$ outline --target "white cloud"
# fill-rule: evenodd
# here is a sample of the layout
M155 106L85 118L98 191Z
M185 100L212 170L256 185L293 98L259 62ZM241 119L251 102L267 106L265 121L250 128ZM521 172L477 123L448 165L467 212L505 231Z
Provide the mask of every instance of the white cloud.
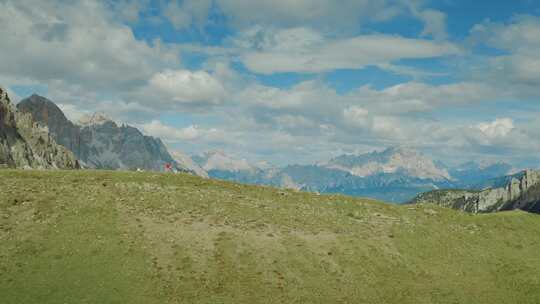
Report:
M243 110L248 117L255 117L255 124L271 129L282 129L295 134L303 134L320 135L323 131L322 125L337 127L342 132L349 132L356 135L360 131L388 138L397 138L401 133L391 129L406 129L405 125L411 125L411 138L415 136L419 124L426 124L415 115L420 113L428 117L443 107L453 108L458 107L465 107L471 104L494 101L505 96L501 91L488 86L477 83L459 83L440 85L432 85L415 82L405 83L379 90L366 86L342 95L318 80L310 80L298 84L288 89L282 89L255 84L250 85L229 97L239 101L239 105L244 107L237 110ZM291 123L294 119L295 124Z
M489 76L488 80L506 85L518 85L533 86L532 91L537 92L536 87L540 82L540 60L537 55L540 51L540 18L531 16L516 16L508 24L500 23L486 22L475 25L471 31L471 41L478 43L484 43L490 46L506 52L507 54L493 57L489 62L488 70L483 73L481 77Z
M361 107L354 106L344 109L343 116L346 124L354 128L352 132L358 133L360 130L376 136L382 139L399 139L400 137L405 140L402 130L406 128L402 127L403 122L399 118L385 115L373 115L366 109Z
M445 106L450 107L463 106L476 103L483 102L495 101L499 98L510 96L508 92L503 91L485 84L473 82L462 82L439 85L433 85L417 82L403 83L380 90L375 90L368 86L361 87L350 94L352 98L361 102L368 106L370 110L380 114L393 115L412 113L420 113L431 112Z
M0 51L0 60L3 64L1 73L14 77L27 78L42 83L57 80L72 84L83 84L87 89L100 90L131 88L145 81L156 71L179 64L178 53L174 48L170 48L157 41L150 45L143 41L137 40L129 27L114 20L114 13L109 11L106 5L101 2L93 1L61 2L57 0L47 1L13 1L9 0L0 2L0 37L2 44Z
M380 69L396 74L410 76L416 81L430 77L437 77L448 76L449 74L445 72L433 72L411 67L400 65L385 63L379 64L376 66Z
M488 139L494 139L498 138L505 137L513 130L515 129L514 124L512 119L508 118L498 118L491 122L480 123L476 126Z
M353 31L360 25L371 22L384 22L401 15L408 15L418 19L425 24L422 35L429 35L439 40L447 39L446 26L446 15L440 11L432 9L426 9L421 1L389 0L372 1L368 0L341 0L337 2L333 0L238 0L181 0L171 0L163 9L164 14L177 29L186 29L193 25L201 29L208 21L209 12L214 4L218 11L224 14L226 24L237 29L244 29L259 25L263 27L283 28L310 27L324 32L342 35Z
M451 151L456 155L468 155L479 153L483 156L507 155L517 158L527 155L540 147L540 141L532 135L536 132L530 133L532 125L525 123L521 123L517 124L514 119L506 117L507 118L497 118L493 120L470 124L464 123L440 124L442 123L433 124L423 132L416 133L425 137L424 144L429 143L434 147L442 150L440 152L445 153Z
M380 0L381 1L360 0L343 0L338 3L333 0L260 0L256 1L248 0L216 0L226 16L230 17L232 24L238 28L240 27L244 28L256 24L289 27L308 24L315 27L323 28L350 27L369 20L385 20L394 16L398 11L394 5L388 3L392 1Z
M510 56L499 56L491 61L493 72L498 74L499 78L501 77L509 79L513 82L530 85L536 85L540 84L540 58L536 55L530 55L522 53L518 53Z
M378 136L379 136L383 139L390 139L401 140L405 141L409 139L405 137L404 132L405 128L403 127L404 121L403 121L396 117L386 116L375 116L373 119L372 131ZM410 132L408 135L410 136Z
M244 119L247 124L243 125L237 120L231 125L240 129L240 137L249 136L243 141L248 143L254 140L247 130L257 130L257 134L263 134L257 141L257 149L273 146L272 150L284 146L282 143L295 143L298 148L311 149L306 146L313 142L328 144L326 153L338 147L346 147L350 150L361 145L371 145L371 147L382 147L390 145L407 145L426 148L436 151L445 150L463 154L465 158L466 153L483 153L487 155L496 155L538 146L539 141L528 134L524 125L517 125L512 118L503 118L487 122L477 122L473 117L438 118L445 109L452 111L461 109L465 110L472 104L496 106L497 101L512 96L503 90L485 84L464 82L441 85L433 85L416 82L405 83L383 89L375 89L366 86L342 95L318 80L303 82L288 89L278 89L257 84L249 85L233 97L240 101L237 111L244 113L243 117L252 117L254 120Z
M346 123L350 124L352 126L364 127L368 126L369 122L368 117L369 119L369 112L367 109L360 107L356 106L352 106L343 110L343 115Z
M414 10L414 15L418 18L424 22L424 28L421 35L426 36L431 36L438 40L447 40L448 36L446 24L446 14L437 10L427 9L420 11Z
M487 151L481 149L515 149L539 147L538 125L515 118L513 109L502 118L478 122L473 115L440 119L442 110L465 109L473 103L493 104L502 99L508 100L521 92L508 83L530 84L540 84L540 64L537 55L540 51L540 20L533 17L517 17L509 24L483 23L472 31L486 43L507 53L489 61L491 70L474 81L464 80L449 84L433 85L416 80L381 89L373 87L379 83L369 84L344 94L338 93L320 77L286 87L273 87L257 82L259 78L232 68L229 63L241 62L253 72L263 74L294 72L313 74L342 69L358 69L371 65L394 72L420 78L440 75L420 72L396 61L408 58L429 58L465 54L460 47L447 42L446 14L418 6L409 6L403 1L332 0L259 0L192 0L160 2L171 23L183 33L194 25L203 33L208 21L209 9L224 13L226 30L241 31L222 43L211 47L175 45L137 40L129 24L136 21L148 0L84 1L28 1L0 0L0 60L2 64L0 79L4 85L37 84L47 88L48 94L74 121L83 112L101 110L118 120L133 122L148 134L161 137L170 144L179 145L185 143L190 151L205 148L224 148L244 155L255 154L288 162L312 160L338 151L398 144L459 149L463 151ZM362 26L402 14L421 20L425 26L417 39L375 33ZM186 111L198 123L184 128L176 128L155 119L166 110L171 116ZM181 66L178 56L180 51L205 52L206 57L199 70L188 70ZM374 33L368 35L356 34L360 25L361 33Z
M370 65L386 64L401 59L429 58L460 54L461 50L453 44L442 42L435 42L427 40L403 38L399 36L383 35L367 35L341 39L333 39L325 37L320 33L308 28L295 28L283 30L270 30L258 27L243 33L235 42L238 47L247 49L241 51L240 59L252 71L263 74L270 74L284 72L314 73L349 68L357 69Z
M140 14L143 10L147 9L148 3L149 5L149 0L105 0L112 8L118 17L119 16L122 20L132 23L139 21Z
M176 0L171 0L166 6L164 10L164 14L177 29L184 29L189 27L193 24L201 28L207 20L209 11L212 4L212 0L186 0L182 1Z
M241 101L271 109L302 109L308 107L312 107L320 104L320 101L326 97L337 97L334 91L325 86L321 83L316 81L304 81L287 90L256 84L251 85L240 92L238 96ZM329 99L323 101L328 101Z
M149 92L147 94L162 98L166 100L183 103L204 103L217 104L221 102L225 93L225 89L218 79L205 71L171 70L166 70L156 74L149 80L148 88Z
M83 117L90 114L92 114L86 111L81 111L80 108L71 104L65 104L57 103L57 105L70 121L75 122L77 122Z
M519 50L534 52L534 49L540 48L540 18L538 17L523 15L515 16L509 23L496 23L488 21L474 26L471 31L471 35L473 39L479 42L483 42L501 49L513 51L521 51Z
M146 133L156 137L159 137L168 142L197 141L210 141L217 140L223 136L223 132L215 128L207 129L203 129L195 125L191 125L184 128L176 128L168 126L158 120L154 120L150 122L138 126Z

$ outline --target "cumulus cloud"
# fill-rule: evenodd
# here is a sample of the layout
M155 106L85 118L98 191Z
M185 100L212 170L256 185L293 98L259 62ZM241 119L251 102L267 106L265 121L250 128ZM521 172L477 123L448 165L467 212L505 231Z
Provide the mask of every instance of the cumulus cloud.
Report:
M462 82L439 85L433 85L417 82L409 82L396 85L380 90L375 90L368 86L362 87L352 93L355 98L363 100L371 106L373 110L388 114L398 114L426 112L435 110L442 106L461 106L488 101L507 96L509 94L497 89L483 83L471 82Z
M63 105L74 118L79 117L74 108L84 112L104 110L115 119L140 122L155 117L163 110L170 110L175 103L186 105L212 105L221 102L225 89L218 79L206 71L190 71L181 69L178 46L163 43L158 39L150 43L136 38L131 28L121 21L128 19L135 22L141 8L145 8L146 1L125 0L121 1L21 1L8 0L0 2L0 36L2 43L0 50L0 60L2 64L0 79L9 86L38 84L45 87L49 98ZM218 71L223 75L223 68Z
M383 140L409 140L404 137L403 131L407 128L402 126L405 122L397 117L394 117L386 115L378 115L372 114L365 108L354 106L346 108L343 112L343 117L346 124L353 128L352 132L358 134L359 131L376 136Z
M311 107L319 103L324 96L329 97L328 94L332 95L332 97L337 97L331 89L316 81L306 81L300 83L289 89L284 89L256 84L248 86L239 93L238 97L243 102L264 107L270 109L303 109L307 107Z
M540 142L532 136L531 129L532 125L527 123L517 123L511 118L506 117L504 118L497 118L493 120L470 124L464 123L445 124L437 123L432 123L429 129L416 133L426 138L424 144L430 143L436 149L441 149L440 153L448 153L456 155L473 155L477 152L480 157L492 156L509 157L519 158L539 148Z
M225 93L225 89L218 79L205 71L171 70L166 70L152 76L149 81L147 89L151 91L146 93L155 97L159 97L165 100L182 103L208 103L215 104L220 103Z
M504 137L508 135L515 127L512 119L508 118L498 118L491 122L480 123L476 126L488 139L494 139Z
M327 32L338 33L349 32L357 26L371 22L382 22L387 21L397 16L406 15L419 19L425 26L422 34L432 36L438 39L446 39L446 14L433 9L425 9L420 1L386 0L373 1L367 0L341 0L337 2L333 0L260 0L256 1L248 0L197 0L174 0L164 7L164 13L177 29L184 29L193 25L200 28L208 19L209 12L214 4L218 11L222 13L227 21L227 25L237 29L245 29L257 25L265 27L292 28L306 26Z
M507 50L516 51L520 50L533 52L535 51L529 48L536 48L540 47L540 18L532 16L522 15L514 17L509 23L499 23L488 21L475 25L471 30L472 38L477 41L487 43L498 48Z
M42 82L57 80L78 84L84 83L88 87L99 89L118 87L134 86L145 80L157 70L179 64L177 51L169 48L157 41L152 45L136 39L128 26L115 22L104 4L94 1L61 2L54 0L52 1L3 1L0 5L0 36L2 40L0 51L0 59L3 63L2 73L33 79Z
M385 35L368 35L339 39L333 39L326 37L310 28L296 28L281 30L270 30L258 27L241 34L239 38L234 41L239 48L248 48L240 54L242 62L252 71L263 74L270 74L284 72L314 73L349 68L356 69L371 65L386 64L401 59L429 58L460 54L461 50L455 45L444 42L435 42L426 40L405 38L399 36Z
M352 106L343 110L343 115L346 123L350 124L352 126L366 127L369 123L369 112L367 109L360 107L356 106Z
M154 136L159 137L168 142L175 143L173 142L192 141L199 141L197 140L208 141L217 140L223 136L223 132L215 128L207 129L200 128L199 126L193 125L183 128L175 128L164 124L158 120L152 120L151 122L144 124L138 126L148 134Z
M484 44L497 49L502 50L507 54L493 57L489 62L488 70L485 72L495 81L507 85L523 84L521 85L537 86L540 82L540 60L537 55L540 51L540 18L537 17L521 15L513 18L509 23L497 23L488 21L474 26L471 31L471 41Z
M91 114L91 113L88 112L83 110L80 110L80 108L71 104L65 104L57 103L57 105L66 116L67 118L73 122L78 122L81 118Z
M276 145L273 141L286 142L297 142L296 146L309 142L326 143L351 151L360 146L383 147L390 145L405 145L428 149L444 154L450 152L464 155L502 155L511 156L511 151L523 151L539 146L539 139L529 127L530 123L516 123L511 116L478 123L474 115L458 117L439 119L443 111L466 110L471 107L496 107L498 100L509 98L513 95L487 84L472 82L461 82L450 84L437 85L415 82L405 83L381 89L376 89L366 86L345 94L339 94L318 80L303 82L288 89L281 89L260 85L248 86L235 97L241 101L238 105L246 107L237 109L247 116L255 118L239 128L247 130L257 130L257 133L266 135L260 137L258 148ZM281 134L274 134L275 130L279 130ZM330 148L327 153L338 148Z
M540 81L538 53L540 49L540 20L535 17L517 17L508 23L483 22L472 30L473 38L505 53L487 60L490 69L480 71L481 77L437 85L420 82L424 77L441 76L435 73L422 73L400 59L442 58L455 55L468 56L461 47L447 41L446 16L443 12L425 8L416 1L363 1L302 0L298 1L194 0L159 2L162 12L180 33L189 32L194 25L204 37L204 26L215 24L208 20L209 13L223 13L223 26L232 33L220 44L207 47L203 38L200 45L178 45L138 40L130 26L144 15L140 11L150 2L145 0L93 1L31 1L0 0L0 59L2 63L0 81L9 86L19 84L45 86L49 96L74 120L84 112L101 110L118 120L134 123L147 133L162 138L173 146L185 143L189 150L222 148L246 156L257 154L263 159L278 159L285 163L319 160L332 153L401 144L460 151L486 151L539 147L538 124L517 119L515 111L501 114L504 118L487 117L481 123L474 113L467 117L450 117L442 111L460 109L464 112L472 105L491 105L502 99L510 100L523 92L507 84L516 83L536 88ZM320 75L300 75L303 80L288 86L270 86L266 80L282 79L253 74L299 73L318 74L341 69L360 69L372 65L394 73L411 76L416 80L380 88L378 83L370 83L345 93L338 92ZM415 38L381 34L359 27L404 14L421 21L424 26ZM156 119L166 111L173 116L186 112L198 123L179 129ZM179 60L180 52L204 52L203 61L197 70L185 68Z

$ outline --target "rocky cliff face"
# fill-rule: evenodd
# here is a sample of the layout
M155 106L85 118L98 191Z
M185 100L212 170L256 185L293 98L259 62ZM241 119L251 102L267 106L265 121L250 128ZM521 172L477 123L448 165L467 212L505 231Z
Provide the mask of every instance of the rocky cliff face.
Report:
M531 212L540 213L540 171L527 170L512 178L505 186L497 188L487 189L480 191L454 190L444 190L428 192L418 196L410 203L425 204L435 204L474 213L480 213L493 212L518 209Z
M101 113L85 116L77 125L68 120L59 107L53 102L36 94L28 98L21 101L17 106L21 112L29 113L39 124L48 128L52 136L62 145L72 151L85 167L97 169L117 169L132 170L139 169L157 171L162 171L168 162L181 171L191 172L197 174L187 167L178 162L171 156L163 143L160 139L145 135L136 128L126 125L119 125Z
M48 127L50 133L55 139L57 143L71 150L78 158L80 154L80 136L79 127L70 122L58 106L49 100L38 95L35 94L30 97L20 102L17 106L18 110L22 112L31 114L34 120L43 126Z
M49 169L53 168L64 169L70 169L79 168L79 164L77 160L71 152L62 146L57 144L46 128L40 126L33 120L32 115L26 114L19 111L12 105L5 90L0 88L0 166L18 168L28 168Z

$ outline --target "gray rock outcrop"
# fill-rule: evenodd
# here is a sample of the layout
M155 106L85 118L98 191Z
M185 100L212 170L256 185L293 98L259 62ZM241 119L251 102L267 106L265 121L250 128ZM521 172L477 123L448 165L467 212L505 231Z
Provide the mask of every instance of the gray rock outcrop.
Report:
M4 89L0 88L0 167L21 168L54 169L72 169L79 168L79 164L77 160L69 150L62 146L57 144L46 128L39 126L33 119L31 115L23 113L17 110L11 102L7 93Z
M414 199L411 203L420 204L435 204L474 213L480 213L493 212L518 209L531 212L540 213L540 171L527 170L512 177L506 185L502 187L482 190L480 191L456 190L441 190L433 191L421 194Z

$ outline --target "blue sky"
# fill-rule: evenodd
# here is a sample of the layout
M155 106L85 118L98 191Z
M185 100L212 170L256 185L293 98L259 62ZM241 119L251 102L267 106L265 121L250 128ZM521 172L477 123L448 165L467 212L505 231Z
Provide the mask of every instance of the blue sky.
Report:
M0 73L0 85L7 87L16 100L35 92L44 95L59 104L71 119L76 120L85 113L103 111L116 120L133 124L149 134L161 137L171 149L193 154L216 149L253 162L266 161L279 165L322 161L341 153L358 153L398 145L414 147L448 163L482 160L507 161L519 167L538 167L540 142L538 113L540 92L540 5L537 1L391 0L382 1L352 0L333 1L329 0L180 0L26 1L4 0L0 2L0 59L6 64Z

